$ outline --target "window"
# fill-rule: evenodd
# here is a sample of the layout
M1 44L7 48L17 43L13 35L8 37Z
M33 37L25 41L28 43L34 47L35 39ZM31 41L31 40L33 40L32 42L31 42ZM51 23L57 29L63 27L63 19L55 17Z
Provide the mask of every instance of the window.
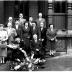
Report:
M54 4L54 12L57 13L65 13L66 11L66 1L55 1Z

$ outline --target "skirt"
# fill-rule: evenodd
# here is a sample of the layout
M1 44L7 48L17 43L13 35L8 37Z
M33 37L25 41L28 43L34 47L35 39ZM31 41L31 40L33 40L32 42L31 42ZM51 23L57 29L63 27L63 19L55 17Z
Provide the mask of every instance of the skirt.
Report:
M7 51L6 42L2 43L4 44L0 44L0 56L2 57L6 57L7 55Z

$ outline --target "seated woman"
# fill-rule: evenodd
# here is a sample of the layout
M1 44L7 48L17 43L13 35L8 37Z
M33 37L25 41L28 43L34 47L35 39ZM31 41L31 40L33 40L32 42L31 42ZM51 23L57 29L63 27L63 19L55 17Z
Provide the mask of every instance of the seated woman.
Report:
M26 51L21 48L21 43L20 38L15 38L15 41L7 46L13 49L12 54L11 60L13 61L20 60L21 61L26 58L28 61L28 55L27 57Z
M31 43L31 49L34 54L34 58L37 58L35 59L40 58L42 61L43 57L41 49L42 46L40 40L39 42L37 34L34 34L33 37L33 39Z

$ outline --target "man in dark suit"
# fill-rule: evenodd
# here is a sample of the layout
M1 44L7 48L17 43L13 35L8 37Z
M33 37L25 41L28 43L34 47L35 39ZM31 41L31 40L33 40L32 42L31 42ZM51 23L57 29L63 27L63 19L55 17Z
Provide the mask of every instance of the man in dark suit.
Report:
M32 18L30 15L29 20L29 26L32 27L33 16Z
M44 54L45 55L45 51L46 41L46 30L48 29L44 28L44 23L42 22L40 23L39 34L39 39L42 43L42 50L43 56ZM44 57L45 57L45 56L44 56Z
M34 34L38 34L37 35L39 39L39 27L38 29L36 21L34 21L32 22L31 31L31 39L32 39Z
M39 13L39 18L37 20L36 18L37 26L40 27L40 23L43 22L44 24L45 29L46 27L46 22L44 18L42 18L42 13Z
M24 24L26 20L26 19L23 18L23 14L21 12L19 15L19 20L20 24Z
M15 26L14 26L16 30L17 34L17 38L18 37L22 39L22 27L19 22L20 21L16 21L15 24Z

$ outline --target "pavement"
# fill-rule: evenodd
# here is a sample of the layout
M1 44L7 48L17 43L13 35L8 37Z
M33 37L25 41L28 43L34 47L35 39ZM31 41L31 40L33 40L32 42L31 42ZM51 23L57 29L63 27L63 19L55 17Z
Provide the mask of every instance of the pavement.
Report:
M46 63L41 66L38 70L39 71L72 71L72 53L68 54L64 53L66 52L62 53L64 52L58 52L60 53L56 53L55 56L56 57L52 57L48 55L46 57ZM9 63L8 62L5 64L0 64L0 71L9 71Z

